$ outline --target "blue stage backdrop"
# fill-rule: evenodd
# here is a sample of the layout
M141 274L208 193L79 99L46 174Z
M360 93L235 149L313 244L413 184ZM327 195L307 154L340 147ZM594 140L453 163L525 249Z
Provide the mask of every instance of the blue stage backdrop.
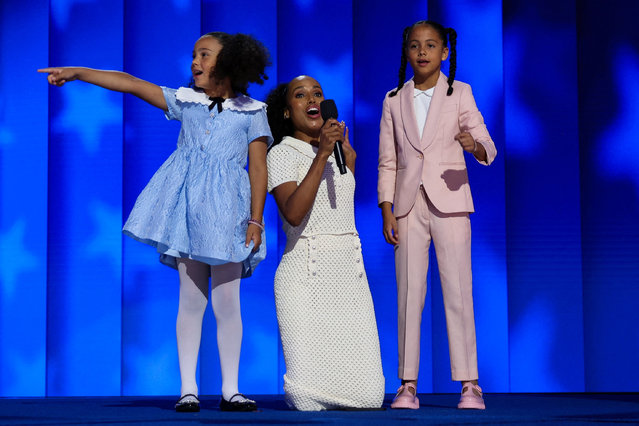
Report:
M495 164L486 168L467 158L476 211L472 216L474 289L481 384L487 392L591 392L638 391L639 311L639 149L637 142L639 82L639 30L635 24L639 3L586 0L578 2L493 0L458 0L373 2L325 0L209 1L167 0L3 0L0 4L0 255L5 260L0 270L0 396L178 395L179 377L175 336L178 289L177 272L160 264L154 249L122 236L121 228L141 189L175 147L180 123L167 121L161 112L136 98L75 81L57 89L35 70L44 66L77 65L122 70L161 85L176 87L189 83L192 45L201 34L214 30L249 33L262 40L272 54L266 85L249 87L250 95L262 100L275 85L302 73L312 75L323 85L326 97L335 99L357 153L356 219L377 316L387 392L397 389L396 305L393 248L384 242L376 196L378 131L384 94L397 84L402 28L420 19L433 19L458 30L458 79L469 83L499 151ZM269 196L265 213L268 257L242 286L244 338L240 372L240 388L247 394L281 393L284 367L273 299L273 277L285 242L275 204ZM420 392L457 392L459 386L451 381L447 340L439 278L434 264L423 318ZM214 318L210 309L206 312L198 376L202 394L219 394L221 385Z

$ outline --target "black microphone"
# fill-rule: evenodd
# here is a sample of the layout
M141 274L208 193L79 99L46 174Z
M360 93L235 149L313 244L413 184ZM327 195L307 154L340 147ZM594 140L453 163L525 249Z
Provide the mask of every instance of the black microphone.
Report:
M320 102L320 107L321 115L324 121L326 121L331 118L337 119L338 115L337 107L335 103L332 99L328 99ZM338 168L339 168L340 174L345 174L347 173L343 150L342 145L342 141L337 141L334 146L334 154Z

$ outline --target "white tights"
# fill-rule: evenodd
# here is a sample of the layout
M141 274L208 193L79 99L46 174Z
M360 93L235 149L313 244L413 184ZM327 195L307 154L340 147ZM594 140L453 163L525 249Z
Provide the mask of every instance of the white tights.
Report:
M180 283L179 306L176 327L178 354L181 378L181 395L191 394L198 395L198 389L196 381L196 369L201 337L203 315L207 305L207 297L210 274L211 278L211 301L217 324L217 338L222 378L222 394L227 401L238 391L238 373L242 334L242 327L239 292L241 275L241 264L233 263L211 266L195 260L178 258L178 267Z

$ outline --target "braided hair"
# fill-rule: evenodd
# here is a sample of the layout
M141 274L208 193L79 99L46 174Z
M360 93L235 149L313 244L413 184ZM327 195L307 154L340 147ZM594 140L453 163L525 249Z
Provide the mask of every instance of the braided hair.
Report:
M448 33L450 49L449 62L449 73L447 82L449 87L447 91L447 96L451 96L453 92L453 83L455 78L457 63L456 65L457 55L456 47L457 41L457 35L456 31L452 28L448 28L444 30Z
M388 95L392 97L395 96L402 87L403 87L406 76L407 57L405 53L409 35L415 25L404 28L403 32L401 52L401 59L399 73L399 80L398 84L397 89Z
M403 33L401 51L401 59L399 73L399 80L397 88L388 95L391 97L395 96L404 85L406 77L407 56L406 52L408 45L410 35L414 28L421 26L428 26L434 29L440 37L443 43L443 47L447 47L450 43L449 70L447 96L451 96L453 92L453 84L456 72L456 64L457 54L456 50L457 32L452 28L445 28L440 24L436 22L427 20L421 20L404 29Z
M281 141L285 136L289 136L293 134L293 125L290 118L285 118L284 114L287 107L287 101L288 87L289 83L281 83L269 92L265 103L267 104L267 117L274 141L269 148L270 149Z
M222 32L209 32L201 37L209 36L217 39L223 47L218 54L212 76L219 81L229 77L232 90L236 93L248 94L247 90L249 83L256 83L262 85L268 78L264 71L266 67L270 65L269 52L261 42L251 36L239 33L233 35Z

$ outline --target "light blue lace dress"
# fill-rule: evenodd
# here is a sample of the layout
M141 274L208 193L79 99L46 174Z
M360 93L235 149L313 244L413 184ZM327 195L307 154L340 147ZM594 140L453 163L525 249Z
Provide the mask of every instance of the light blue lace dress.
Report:
M267 253L264 233L259 251L252 253L253 243L245 247L247 221L250 217L251 195L249 178L246 168L249 144L257 138L266 136L270 145L272 139L263 103L242 95L224 101L222 113L215 106L210 112L208 106L211 102L205 94L183 87L178 90L162 87L168 108L167 118L181 121L181 128L176 149L157 171L139 196L123 228L124 234L156 248L163 263L176 268L176 257L189 258L213 265L231 262L243 262L243 277L248 276Z

